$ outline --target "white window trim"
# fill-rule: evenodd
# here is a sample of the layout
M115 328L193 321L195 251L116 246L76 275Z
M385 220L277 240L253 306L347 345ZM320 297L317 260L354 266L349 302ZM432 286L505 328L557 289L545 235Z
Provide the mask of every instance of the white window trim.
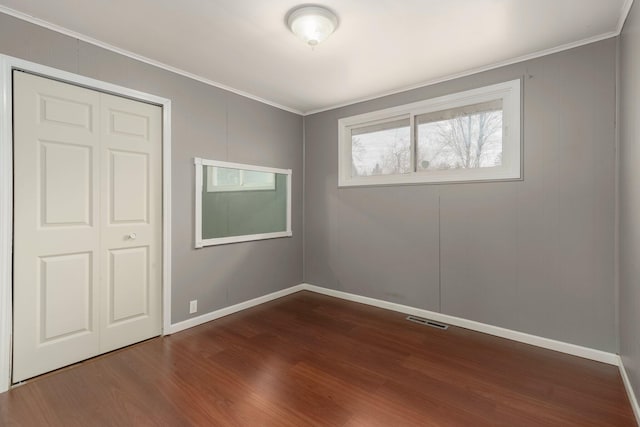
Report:
M292 236L291 215L291 210L292 192L291 185L292 181L291 177L292 173L292 169L280 169L244 164L210 160L194 157L195 171L195 248L201 248L208 246L234 243L277 238ZM264 233L248 235L234 236L219 238L203 239L202 234L202 201L203 179L202 166L211 166L225 168L239 169L287 175L287 187L286 230L281 232Z
M0 54L0 393L7 391L11 386L12 324L13 309L12 298L12 284L13 173L12 164L13 160L12 89L12 70L21 70L87 88L161 106L162 110L162 285L162 326L163 334L171 334L171 144L171 100L143 92L64 71L5 55Z
M451 183L519 180L523 178L522 172L521 97L521 79L515 80L404 105L339 119L338 124L339 168L338 187L436 183ZM466 169L455 169L440 171L415 171L405 174L352 177L351 129L401 118L409 118L411 125L411 164L415 166L415 119L417 115L465 106L489 101L501 99L503 103L503 165L498 167Z

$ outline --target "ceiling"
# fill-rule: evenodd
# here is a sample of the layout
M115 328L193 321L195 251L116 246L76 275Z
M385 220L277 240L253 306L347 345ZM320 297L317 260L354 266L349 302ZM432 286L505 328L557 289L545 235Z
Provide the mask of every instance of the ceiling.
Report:
M292 0L0 0L0 10L96 43L200 79L207 82L298 113L309 113L430 83L610 37L617 35L633 0L320 0L321 4L333 10L339 16L339 28L330 38L313 50L291 34L285 24L285 14L300 3Z

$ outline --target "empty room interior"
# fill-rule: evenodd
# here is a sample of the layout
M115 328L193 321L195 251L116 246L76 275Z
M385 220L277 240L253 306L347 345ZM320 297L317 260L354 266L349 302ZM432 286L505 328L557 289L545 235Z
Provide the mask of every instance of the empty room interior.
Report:
M0 425L5 426L591 426L636 426L640 421L640 185L640 99L640 6L632 0L358 0L299 3L292 0L91 0L0 0Z

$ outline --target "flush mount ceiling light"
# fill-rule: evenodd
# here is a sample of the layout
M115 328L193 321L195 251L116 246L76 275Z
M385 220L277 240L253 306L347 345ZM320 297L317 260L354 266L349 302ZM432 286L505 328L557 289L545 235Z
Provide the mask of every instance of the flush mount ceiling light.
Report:
M287 21L288 25L292 32L310 46L315 46L324 40L335 31L338 23L337 17L334 13L327 9L319 6L304 6L294 9L290 12Z

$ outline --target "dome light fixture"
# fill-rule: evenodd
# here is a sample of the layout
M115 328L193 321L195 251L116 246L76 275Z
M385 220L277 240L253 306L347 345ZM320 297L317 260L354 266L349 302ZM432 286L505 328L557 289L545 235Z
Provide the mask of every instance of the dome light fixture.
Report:
M316 6L302 6L292 10L288 16L287 22L289 27L292 32L310 46L314 47L332 34L338 26L338 18L334 13L324 7Z

